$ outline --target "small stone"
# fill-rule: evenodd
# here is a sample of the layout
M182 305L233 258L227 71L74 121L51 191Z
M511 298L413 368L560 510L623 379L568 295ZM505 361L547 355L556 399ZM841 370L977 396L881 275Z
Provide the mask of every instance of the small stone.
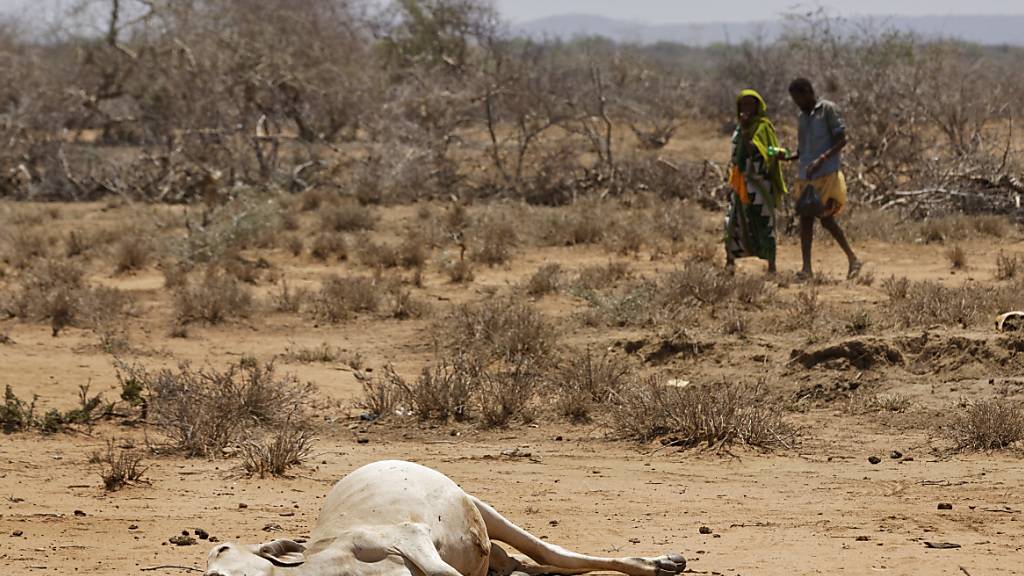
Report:
M877 465L881 462L881 458L880 458L876 456L872 456L868 458L869 463L873 465Z
M890 458L894 460L898 460L902 458L903 454L899 451L895 450L890 453Z
M19 537L23 536L24 532L21 530L16 530L12 532L12 536L15 537Z
M139 527L139 526L135 524L132 524L128 526L128 530L133 531L133 530L137 530Z
M559 521L557 520L553 520L549 521L549 526L554 527L558 526L559 525Z
M950 503L939 503L937 508L940 510L952 510L954 506Z
M197 543L196 539L186 534L182 535L176 536L170 539L169 542L177 546L189 546L194 545Z
M902 461L903 462L913 462L914 460L914 458L910 456L906 456Z
M201 528L194 529L194 533L200 540L208 540L210 536L208 532Z
M248 507L249 506L245 503L239 503L238 506L239 509L247 509Z
M369 438L364 437L360 437L356 440L358 444L368 444L369 442Z
M284 531L280 524L273 523L269 523L261 529L265 532L279 532Z
M77 517L84 517L88 515L83 511L81 510L74 510L73 514Z
M642 541L638 538L634 538L636 537L628 539L630 540L628 541L633 544L638 544Z
M701 526L699 529L699 533L703 535L708 535L713 533L712 529L709 527L705 526Z
M870 537L862 535L863 536L857 536L854 541L861 542L865 542L870 541Z
M721 538L721 535L719 534L713 534L713 538Z
M216 543L220 541L219 540L216 536L210 536L208 540L208 541L212 543Z
M559 442L563 441L563 436L560 435L555 437L555 441L559 441Z

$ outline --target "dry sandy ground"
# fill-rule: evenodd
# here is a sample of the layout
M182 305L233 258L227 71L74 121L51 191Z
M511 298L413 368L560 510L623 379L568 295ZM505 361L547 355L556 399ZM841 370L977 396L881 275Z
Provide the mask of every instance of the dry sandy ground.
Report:
M69 435L20 434L0 437L0 558L5 574L134 574L146 567L168 564L204 567L208 545L173 547L167 540L182 531L203 528L220 540L249 542L308 534L329 485L355 467L380 458L407 458L439 469L528 529L564 546L601 554L685 553L696 573L785 575L802 574L1024 574L1024 479L1018 454L951 455L924 424L962 395L992 395L993 384L1021 386L1011 368L975 363L946 372L865 373L874 390L904 393L919 407L911 415L859 415L826 402L792 417L808 431L798 449L773 454L685 452L611 441L605 429L542 421L538 426L483 433L471 428L401 429L360 424L340 410L327 416L312 459L290 479L263 480L241 477L235 461L206 461L159 455L149 458L148 484L106 494L88 456L114 437L143 442L145 431L107 423ZM247 353L267 361L288 348L328 344L362 354L370 367L393 361L399 372L413 377L431 357L429 322L362 319L341 326L317 326L301 316L265 314L219 327L193 327L187 339L170 339L161 275L155 269L116 279L100 269L92 279L133 291L142 308L131 322L133 359L155 367L185 360L222 366ZM115 381L111 358L98 349L94 334L73 328L54 340L47 325L7 322L12 344L0 345L0 384L10 384L23 398L37 393L43 407L71 407L80 384L111 394ZM747 343L724 338L709 361L667 366L681 377L697 379L766 370L752 359L764 355L772 381L788 390L863 376L855 372L808 371L787 366L790 350L800 345L800 334L775 338L762 325ZM520 252L510 268L482 269L471 287L454 290L439 276L427 276L423 296L438 303L479 298L550 261L572 268L610 258L601 248L562 248ZM965 275L951 276L942 246L869 244L858 246L879 279L894 274L958 284ZM350 403L359 390L350 368L336 364L279 364L280 369L316 383L325 396ZM826 301L859 302L884 315L883 290L842 282L821 289ZM994 240L965 242L972 264L969 276L992 283ZM818 269L838 278L846 265L831 242L819 243ZM329 268L306 261L287 270L296 283L311 282ZM539 303L547 314L568 319L569 296L558 296ZM119 218L88 207L65 207L64 219ZM798 247L789 239L781 248L781 268L798 268ZM676 261L638 259L632 264L642 272L668 271ZM607 340L630 330L582 329L573 338ZM924 542L953 542L963 547L950 550L928 549ZM1020 241L1006 239L1000 248L1021 253ZM978 330L957 335L983 339L992 335ZM759 273L758 263L744 263L744 273ZM780 289L781 296L802 289L792 286ZM882 456L880 465L868 464L871 455ZM952 510L937 510L938 503L951 503ZM905 458L889 458L898 449Z

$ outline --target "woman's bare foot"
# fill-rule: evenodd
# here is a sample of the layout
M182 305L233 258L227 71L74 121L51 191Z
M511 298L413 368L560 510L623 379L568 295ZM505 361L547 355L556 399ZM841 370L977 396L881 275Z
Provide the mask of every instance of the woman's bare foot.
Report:
M855 259L849 262L848 274L847 279L853 279L857 277L861 271L863 267L863 262L859 260Z
M813 272L809 270L803 270L796 273L795 277L798 282L807 282L813 280L814 276Z

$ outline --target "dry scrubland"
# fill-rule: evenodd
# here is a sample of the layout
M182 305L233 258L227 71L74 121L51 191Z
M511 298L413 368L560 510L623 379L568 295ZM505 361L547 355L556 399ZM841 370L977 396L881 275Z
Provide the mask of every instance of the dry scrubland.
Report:
M799 20L780 43L732 49L616 46L600 41L542 45L506 38L490 12L474 2L401 2L372 15L340 2L305 0L297 10L287 3L99 3L68 18L99 20L102 38L63 32L37 43L6 26L0 48L19 81L6 86L0 182L0 383L7 389L0 410L0 557L10 573L124 573L164 564L202 566L208 539L253 541L308 534L329 485L357 465L394 456L434 465L535 533L571 547L612 555L682 550L697 573L1019 574L1024 484L1019 473L1024 436L1024 335L995 331L996 314L1024 307L1024 238L1019 227L1019 140L1007 102L1021 81L1014 50L934 43L883 31L835 31L840 24L821 15ZM842 221L867 267L856 281L843 280L845 261L827 236L817 238L815 282L795 282L800 253L788 207L780 212L780 276L766 279L761 262L743 262L734 278L721 267L722 170L728 158L732 94L749 84L765 92L787 141L794 140L784 81L827 62L831 73L821 87L847 110L853 138L848 161L853 203ZM942 83L954 76L965 79L954 92Z

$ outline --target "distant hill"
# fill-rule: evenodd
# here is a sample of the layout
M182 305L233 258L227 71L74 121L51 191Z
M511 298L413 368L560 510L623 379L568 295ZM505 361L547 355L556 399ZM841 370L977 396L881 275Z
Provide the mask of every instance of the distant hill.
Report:
M671 42L699 46L715 43L733 43L755 38L770 40L778 37L782 30L782 22L701 23L648 24L585 14L565 14L517 24L512 29L518 33L535 38L550 38L569 39L582 36L599 36L622 42L646 44L661 42ZM919 17L883 17L863 18L852 22L870 22L916 33L929 38L954 38L979 44L1024 46L1024 16L923 16Z

